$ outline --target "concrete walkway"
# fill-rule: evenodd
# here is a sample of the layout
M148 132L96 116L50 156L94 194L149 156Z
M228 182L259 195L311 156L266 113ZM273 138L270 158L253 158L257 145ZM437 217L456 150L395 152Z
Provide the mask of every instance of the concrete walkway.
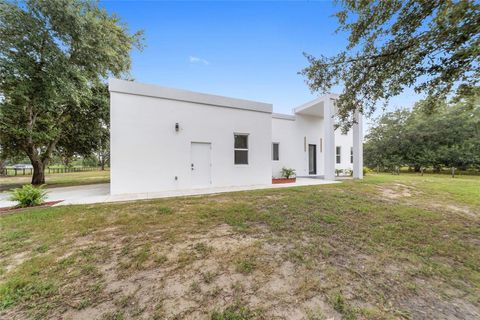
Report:
M169 191L149 193L114 195L109 195L109 184L97 184L78 186L52 188L48 189L48 197L47 201L63 200L64 201L56 205L85 204L104 203L130 201L146 199L153 199L173 197L202 195L240 191L281 188L301 186L320 185L338 183L340 181L329 181L321 179L303 178L298 178L295 183L263 185L258 185L235 187L222 187L195 189ZM15 205L15 203L8 200L10 195L7 191L0 193L0 208L7 207Z

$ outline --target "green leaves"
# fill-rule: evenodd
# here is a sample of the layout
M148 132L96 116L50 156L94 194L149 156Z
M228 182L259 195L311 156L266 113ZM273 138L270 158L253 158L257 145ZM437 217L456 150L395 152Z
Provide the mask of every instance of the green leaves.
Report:
M0 103L0 139L3 152L8 153L22 151L34 162L40 160L45 166L54 151L68 149L69 153L88 154L97 149L99 142L108 130L108 92L104 80L111 75L122 77L128 73L131 63L130 52L135 48L142 49L142 32L130 33L126 25L116 16L110 15L95 2L76 0L29 0L21 4L0 0L0 95L4 96Z
M369 117L382 104L386 105L390 98L403 92L404 87L414 87L416 91L436 100L444 100L457 86L470 87L477 85L480 77L479 57L480 49L480 3L473 1L433 1L427 0L364 1L344 0L340 2L344 9L336 14L340 24L339 31L347 31L349 35L349 42L344 51L333 57L328 58L323 56L316 58L311 55L306 56L310 65L299 72L304 75L311 90L325 94L335 85L339 84L345 87L337 102L339 120L346 129L354 123L354 112L358 109Z
M403 109L387 113L379 118L366 137L366 142L364 146L365 164L371 167L391 168L395 166L410 166L419 169L423 167L433 167L438 168L442 166L467 168L472 167L480 168L480 112L479 95L470 95L458 96L449 104L439 104L429 99L418 102L412 111Z
M43 203L47 196L47 192L40 187L35 187L31 185L25 185L20 188L16 188L12 190L10 200L18 202L20 207L28 207L40 205Z

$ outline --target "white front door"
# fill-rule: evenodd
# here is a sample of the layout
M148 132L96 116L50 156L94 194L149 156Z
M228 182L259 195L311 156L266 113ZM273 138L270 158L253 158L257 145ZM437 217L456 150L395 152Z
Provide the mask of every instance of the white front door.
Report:
M211 185L211 143L205 143L191 142L191 171L192 187L207 187Z

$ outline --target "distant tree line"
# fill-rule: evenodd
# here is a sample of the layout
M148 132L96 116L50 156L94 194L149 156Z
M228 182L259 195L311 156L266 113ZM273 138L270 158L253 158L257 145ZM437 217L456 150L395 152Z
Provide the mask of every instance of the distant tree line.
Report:
M398 172L400 167L408 167L416 172L424 172L428 167L439 173L443 168L450 168L453 177L456 170L480 170L480 89L476 88L466 94L461 94L453 99L448 103L439 103L428 99L417 102L412 110L402 109L386 113L378 118L365 137L364 152L364 162L366 166L376 170Z

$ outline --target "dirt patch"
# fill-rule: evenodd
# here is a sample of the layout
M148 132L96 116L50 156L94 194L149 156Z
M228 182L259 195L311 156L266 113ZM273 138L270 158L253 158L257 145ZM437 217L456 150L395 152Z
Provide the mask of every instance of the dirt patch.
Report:
M463 293L451 287L442 291L449 292L448 296L442 299L434 292L438 292L438 287L445 287L445 285L437 282L437 286L432 286L432 284L422 280L417 280L417 294L398 300L399 305L404 307L406 309L413 319L458 319L473 320L480 319L480 309L466 299ZM448 298L448 303L445 303L445 298Z
M283 261L280 254L269 251L274 247L266 243L262 237L236 232L230 226L222 224L203 234L189 234L182 242L168 243L153 243L154 252L162 252L165 257L163 263L144 270L135 270L125 276L119 265L122 259L122 247L118 247L112 255L111 261L99 267L105 286L102 294L106 297L103 302L97 303L81 309L70 308L58 315L65 318L86 319L94 319L108 316L115 312L127 318L139 317L144 318L160 317L166 319L209 319L213 310L221 310L239 301L253 309L264 310L265 319L305 319L312 314L325 316L329 319L340 319L339 315L319 295L300 301L291 293L298 291L299 279L305 271L299 268L289 261ZM91 241L87 237L75 243L76 247L83 247ZM273 250L282 250L279 245Z
M467 216L471 218L479 218L480 216L480 211L475 211L468 207L463 206L459 205L447 204L433 203L429 203L429 205L432 209L439 210L447 212L451 212Z
M6 266L4 271L9 272L14 269L21 264L27 260L30 256L31 252L27 251L26 251L15 254L11 258L10 256L9 262Z
M416 191L413 187L402 184L396 183L394 184L383 186L378 186L378 188L382 197L389 200L395 200L397 199L410 197L416 193Z
M89 206L75 218L75 211L48 221L48 226L57 224L55 229L64 230L63 222L73 224L59 241L48 246L48 251L33 253L40 257L44 254L54 262L34 268L28 290L33 289L26 300L19 300L0 312L0 318L147 319L210 319L213 312L236 306L252 311L258 319L380 319L391 318L474 319L478 314L478 296L476 290L477 251L466 245L457 250L459 244L479 244L477 234L469 219L437 210L439 214L397 216L405 212L405 205L425 208L432 199L417 197L420 188L391 184L369 185L354 197L336 194L350 189L310 189L306 194L280 190L194 198L131 203L127 205ZM5 257L16 261L6 272L25 267L26 257L19 253ZM359 198L369 198L368 205L356 210L365 203ZM454 229L444 222L455 222ZM27 241L38 240L32 235ZM55 285L50 293L49 283Z

